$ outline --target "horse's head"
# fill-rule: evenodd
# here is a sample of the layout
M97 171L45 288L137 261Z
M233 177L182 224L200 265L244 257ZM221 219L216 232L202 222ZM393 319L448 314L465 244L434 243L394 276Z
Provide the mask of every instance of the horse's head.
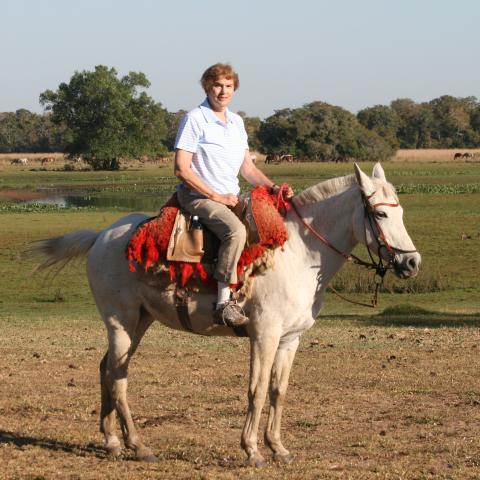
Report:
M362 201L358 208L354 230L357 241L364 244L370 249L392 265L395 273L400 278L414 277L418 272L421 261L421 257L414 245L403 223L403 210L399 203L398 198L392 185L387 182L383 169L378 162L373 169L372 178L368 177L355 163L355 174L360 190Z

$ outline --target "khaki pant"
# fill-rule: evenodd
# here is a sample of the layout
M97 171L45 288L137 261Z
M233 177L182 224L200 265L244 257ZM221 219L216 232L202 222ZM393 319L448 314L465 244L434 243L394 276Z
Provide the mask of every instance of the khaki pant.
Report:
M212 200L192 195L189 189L185 188L181 188L177 190L177 195L180 205L191 214L198 216L202 223L214 233L219 239L221 243L218 255L218 259L214 276L218 280L229 284L233 284L237 283L237 264L246 242L246 231L245 227L235 214L226 206Z

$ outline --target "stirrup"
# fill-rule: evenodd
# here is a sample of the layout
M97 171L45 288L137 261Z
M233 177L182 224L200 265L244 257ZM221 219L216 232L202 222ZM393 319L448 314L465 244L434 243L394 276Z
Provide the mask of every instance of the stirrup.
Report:
M235 327L242 326L247 324L249 320L242 308L233 300L228 300L221 308L214 310L214 320L216 324L231 327Z

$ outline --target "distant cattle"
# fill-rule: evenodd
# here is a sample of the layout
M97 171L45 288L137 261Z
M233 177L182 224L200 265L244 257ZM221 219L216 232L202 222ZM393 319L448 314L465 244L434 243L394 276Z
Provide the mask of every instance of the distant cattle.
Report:
M459 158L463 158L470 159L474 158L475 154L473 153L467 152L463 153L459 152L456 152L454 155L454 160L458 159Z
M280 160L280 156L277 154L267 154L265 158L265 164L278 163Z
M289 154L284 154L280 156L280 162L282 162L284 161L288 163L293 163L294 159L293 155Z
M266 164L275 163L279 163L284 162L291 163L295 160L293 155L289 154L267 154L265 161Z
M28 159L26 158L22 158L20 159L14 159L11 161L11 165L20 165L24 166L28 165Z
M54 158L52 157L45 157L41 159L41 165L43 166L54 163Z

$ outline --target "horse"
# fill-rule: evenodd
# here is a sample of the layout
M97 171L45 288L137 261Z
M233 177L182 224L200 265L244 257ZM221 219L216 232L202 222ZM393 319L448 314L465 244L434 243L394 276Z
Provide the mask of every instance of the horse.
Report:
M267 154L265 158L265 164L278 163L280 160L280 156L277 154Z
M418 273L421 258L406 230L402 218L403 212L393 186L387 182L383 168L377 163L370 178L354 163L354 174L330 179L309 188L294 197L284 220L289 236L283 248L273 251L274 267L257 276L250 296L240 302L249 318L247 329L250 342L250 368L248 392L248 410L241 437L241 445L247 456L246 465L262 467L266 462L257 445L259 423L268 390L270 399L270 407L265 434L265 445L271 449L275 462L291 463L293 457L282 442L280 431L283 405L292 365L301 335L313 325L320 311L328 283L345 262L353 257L350 253L356 244L361 243L378 253L399 278L413 277ZM141 214L130 214L101 231L81 230L59 237L37 241L33 246L34 251L47 257L39 268L45 268L60 262L64 263L75 257L87 255L87 271L90 287L108 333L108 348L100 364L101 401L100 430L104 436L104 447L111 455L120 455L122 447L115 428L115 411L119 418L125 447L133 449L137 460L156 461L154 453L141 439L134 425L127 400L127 375L129 362L148 328L156 320L173 329L186 330L175 307L175 293L168 281L144 270L131 271L124 252L132 234L147 217ZM232 328L213 324L214 293L193 292L189 303L190 331L204 335L236 335Z
M27 166L28 164L28 159L26 158L21 158L19 159L14 159L10 161L11 165L18 165Z
M54 159L53 157L45 157L41 159L41 166L44 166L49 164L53 164L55 160Z
M289 154L282 154L284 155L280 155L280 157L279 161L282 162L292 163L294 162L294 158L293 155Z

